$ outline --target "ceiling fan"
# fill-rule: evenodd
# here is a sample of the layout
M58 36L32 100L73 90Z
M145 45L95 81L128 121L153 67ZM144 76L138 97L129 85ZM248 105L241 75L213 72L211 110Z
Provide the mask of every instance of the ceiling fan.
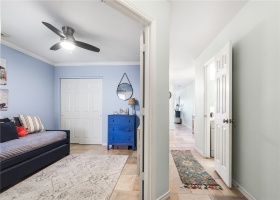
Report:
M43 24L59 36L61 41L58 43L53 45L50 49L51 50L57 50L61 48L64 48L68 50L72 50L75 49L76 46L82 48L92 51L97 52L101 51L100 50L100 49L96 47L86 43L75 40L75 39L73 36L73 35L75 31L74 29L68 26L63 26L62 29L63 32L62 32L50 24L46 22L42 22Z

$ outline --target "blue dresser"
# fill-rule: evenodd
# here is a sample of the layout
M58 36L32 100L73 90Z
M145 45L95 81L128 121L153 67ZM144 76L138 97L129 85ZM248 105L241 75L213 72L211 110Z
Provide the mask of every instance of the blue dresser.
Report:
M108 143L107 148L109 151L109 145L119 145L132 146L133 151L135 150L136 146L136 115L109 115L108 118Z

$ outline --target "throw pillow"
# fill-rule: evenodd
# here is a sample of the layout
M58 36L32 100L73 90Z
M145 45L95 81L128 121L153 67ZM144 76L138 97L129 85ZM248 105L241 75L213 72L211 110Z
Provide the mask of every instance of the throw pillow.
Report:
M14 119L16 126L22 126L21 122L20 121L19 117L14 117Z
M15 124L12 122L3 122L5 123L0 123L0 143L6 142L11 140L18 139L18 135L17 133Z
M40 118L36 116L32 117L31 116L19 115L20 120L23 126L28 129L28 133L32 133L44 131L44 127L42 123L41 122Z
M23 137L27 135L28 131L25 127L24 129L24 126L17 126L16 128L18 135L18 136Z

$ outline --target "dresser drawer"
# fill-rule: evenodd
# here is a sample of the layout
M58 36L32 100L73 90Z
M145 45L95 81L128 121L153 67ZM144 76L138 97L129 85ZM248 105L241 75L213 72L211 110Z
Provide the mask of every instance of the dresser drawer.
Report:
M122 125L120 124L130 125L134 126L135 122L134 118L135 119L133 116L121 116L119 115L113 116L112 115L108 117L108 124L118 124Z
M125 134L130 133L134 133L134 126L118 125L110 125L108 128L109 133L121 133Z
M109 142L126 143L134 143L134 135L132 134L125 134L127 135L121 134L110 134L110 132L108 136L108 140Z

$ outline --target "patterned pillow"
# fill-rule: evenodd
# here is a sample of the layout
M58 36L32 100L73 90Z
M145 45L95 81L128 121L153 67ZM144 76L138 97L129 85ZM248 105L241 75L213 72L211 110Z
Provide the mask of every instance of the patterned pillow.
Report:
M40 118L36 116L32 117L31 116L19 115L19 118L24 127L28 129L28 133L31 133L40 132L44 131L44 127L42 123L41 122Z

